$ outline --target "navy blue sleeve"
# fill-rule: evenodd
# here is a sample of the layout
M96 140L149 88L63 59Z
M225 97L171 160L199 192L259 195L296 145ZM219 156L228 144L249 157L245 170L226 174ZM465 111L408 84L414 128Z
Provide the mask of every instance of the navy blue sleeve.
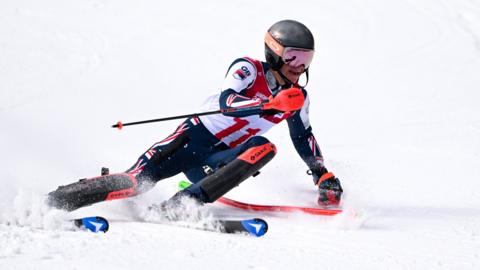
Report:
M227 111L222 114L231 117L243 117L262 113L262 108L252 109L252 107L257 106L261 104L261 99L251 99L238 94L235 90L232 89L222 90L219 100L220 105L220 109ZM227 110L233 110L230 112Z
M309 122L308 116L308 112L309 100L307 94L305 90L303 90L305 97L305 103L301 110L295 112L287 121L289 128L290 136L297 152L309 168L324 167L323 162L323 157L320 149L312 132L312 128Z

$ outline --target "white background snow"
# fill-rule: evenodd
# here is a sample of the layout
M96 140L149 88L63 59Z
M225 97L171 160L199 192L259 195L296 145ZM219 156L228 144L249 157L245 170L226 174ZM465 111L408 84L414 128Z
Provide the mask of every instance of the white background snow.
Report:
M221 1L141 1L111 0L59 1L0 0L0 269L379 269L480 269L480 29L480 0L411 0ZM67 214L46 210L41 204L42 196L59 185L97 175L101 166L108 166L114 173L129 168L143 151L172 132L180 121L124 128L121 132L108 127L119 120L134 121L197 111L205 97L218 90L230 62L241 55L263 59L263 34L272 23L285 18L300 20L311 29L316 39L316 52L308 88L312 103L310 110L311 122L329 167L341 180L345 190L345 214L335 217L314 217L302 215L271 215L243 213L227 207L213 206L214 212L237 216L263 216L270 224L270 231L262 238L211 233L165 225L138 222L124 201L105 203L82 209L67 216L102 215L112 220L108 234L69 231L57 218ZM290 141L286 124L281 124L266 134L278 147L280 152L258 177L249 180L227 195L238 200L261 203L315 206L316 191ZM160 182L155 189L134 201L146 205L164 200L175 192L180 176Z

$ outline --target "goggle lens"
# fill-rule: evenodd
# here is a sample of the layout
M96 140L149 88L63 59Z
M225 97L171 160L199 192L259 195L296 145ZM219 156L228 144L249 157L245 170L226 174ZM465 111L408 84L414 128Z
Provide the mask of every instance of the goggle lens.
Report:
M297 48L288 47L284 49L283 56L282 58L285 63L286 64L294 67L298 67L302 65L304 65L305 69L309 67L310 64L313 59L314 51L312 50L308 50Z

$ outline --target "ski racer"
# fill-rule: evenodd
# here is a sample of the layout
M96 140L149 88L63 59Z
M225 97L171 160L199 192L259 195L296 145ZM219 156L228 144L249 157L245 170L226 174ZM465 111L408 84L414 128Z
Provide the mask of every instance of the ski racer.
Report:
M310 64L314 55L314 37L308 28L300 22L292 20L282 20L270 27L265 36L265 62L246 57L235 60L229 67L221 89L217 94L209 97L205 103L205 109L222 109L225 113L187 118L168 138L156 143L140 156L133 166L124 173L112 174L103 173L99 177L84 179L72 184L60 187L49 194L48 201L50 205L70 211L102 201L124 198L136 195L146 191L161 180L183 172L193 184L166 201L163 205L177 205L183 197L193 198L201 203L212 203L251 176L255 176L261 168L273 158L276 152L274 144L261 135L283 120L287 121L292 141L299 155L309 168L308 173L313 176L313 182L318 190L318 204L322 206L338 206L343 191L338 178L324 166L324 159L313 134L309 119L309 98L306 90L299 83L300 76L305 73L307 84ZM289 97L301 95L301 103L289 104Z

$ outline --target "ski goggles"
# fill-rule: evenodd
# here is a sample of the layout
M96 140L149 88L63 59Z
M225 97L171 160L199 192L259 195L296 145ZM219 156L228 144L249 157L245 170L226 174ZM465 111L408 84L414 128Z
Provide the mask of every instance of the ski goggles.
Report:
M292 47L284 47L273 38L268 31L265 37L265 42L270 49L276 54L281 57L284 63L290 66L294 67L298 67L302 65L307 69L313 60L314 52L315 51L307 49Z

